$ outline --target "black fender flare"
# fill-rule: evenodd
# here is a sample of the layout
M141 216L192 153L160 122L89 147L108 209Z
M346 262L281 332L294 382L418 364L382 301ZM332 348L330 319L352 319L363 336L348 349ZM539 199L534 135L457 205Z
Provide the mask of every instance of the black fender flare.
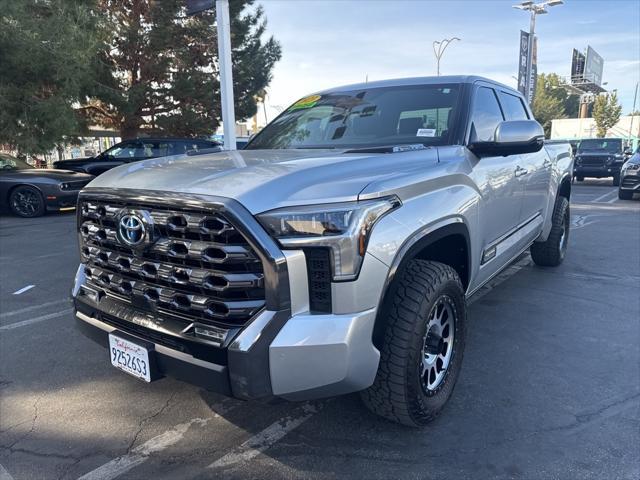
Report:
M421 229L413 233L402 245L396 254L388 272L382 291L378 305L376 317L373 332L373 342L377 349L379 347L381 338L384 333L384 319L385 315L384 308L388 295L392 292L392 287L394 280L398 275L405 268L409 261L416 257L419 253L430 245L448 236L455 235L460 235L465 239L467 256L466 260L468 276L470 277L471 273L471 247L469 230L463 220L456 218L451 222L434 228L430 226ZM462 279L466 289L469 283L469 279Z

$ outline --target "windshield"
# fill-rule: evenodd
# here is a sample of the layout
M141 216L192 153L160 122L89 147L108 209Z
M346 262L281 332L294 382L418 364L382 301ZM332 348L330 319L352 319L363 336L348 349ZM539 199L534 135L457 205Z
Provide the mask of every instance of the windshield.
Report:
M622 149L622 139L587 139L581 141L578 148L582 151L587 150L600 150L612 153L619 153Z
M20 170L33 169L34 167L19 159L12 157L8 155L0 154L0 170Z
M343 149L408 144L445 145L451 141L453 123L455 119L459 84L445 85L424 85L363 89L308 96L295 103L268 125L247 145L246 149L327 148Z

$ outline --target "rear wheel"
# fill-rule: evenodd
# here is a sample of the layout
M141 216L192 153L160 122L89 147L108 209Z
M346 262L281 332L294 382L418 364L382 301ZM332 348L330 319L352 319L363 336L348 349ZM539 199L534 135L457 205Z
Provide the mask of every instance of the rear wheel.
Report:
M11 210L15 215L28 218L42 216L45 211L45 207L44 200L41 193L34 187L24 185L16 187L12 190L9 199L9 203Z
M442 263L413 259L396 280L383 310L386 320L386 324L379 368L373 385L361 394L363 401L371 411L392 421L410 426L422 426L434 419L441 411L451 395L460 372L465 344L466 310L463 287L455 270Z
M552 227L546 242L535 242L530 249L532 258L537 265L542 266L557 266L561 264L565 257L568 243L570 228L570 212L569 201L564 197L558 197L553 214L552 223Z
M618 191L618 198L620 199L627 200L631 200L633 197L633 191L628 191L620 189Z

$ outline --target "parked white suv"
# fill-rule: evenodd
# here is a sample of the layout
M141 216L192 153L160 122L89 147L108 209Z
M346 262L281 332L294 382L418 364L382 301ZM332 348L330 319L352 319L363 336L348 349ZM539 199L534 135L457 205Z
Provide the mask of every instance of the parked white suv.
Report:
M465 343L466 299L529 247L538 265L555 266L562 262L567 247L572 164L570 144L543 147L543 131L518 91L479 77L438 77L382 81L327 90L301 99L264 128L244 150L197 156L185 161L167 157L115 168L97 178L80 194L78 217L81 260L73 290L75 313L81 330L108 348L113 365L148 382L167 374L242 399L276 396L292 400L311 399L360 391L367 406L378 414L406 425L423 425L436 416L450 397L461 367Z

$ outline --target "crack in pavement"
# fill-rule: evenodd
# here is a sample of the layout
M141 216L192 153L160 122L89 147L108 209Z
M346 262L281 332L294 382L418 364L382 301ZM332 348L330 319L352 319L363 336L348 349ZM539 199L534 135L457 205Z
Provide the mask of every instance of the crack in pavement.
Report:
M491 447L499 446L517 441L525 440L540 435L562 431L571 432L575 430L580 430L602 417L608 418L617 414L626 409L626 407L616 409L614 408L626 404L640 396L640 392L634 392L633 394L622 398L599 408L592 412L577 414L573 414L575 420L565 425L551 427L535 430L525 435L509 437L499 441L485 443L482 447L468 450L461 449L457 450L463 453L470 454L481 452ZM611 408L615 410L610 412Z
M142 432L146 423L150 421L163 413L167 409L177 393L174 391L169 397L166 401L164 405L156 412L149 416L144 418L140 421L138 425L138 429L133 438L129 444L126 450L126 454L131 453L132 449L136 442L139 436Z
M35 400L33 404L34 413L33 417L31 421L31 426L29 430L23 435L7 446L0 446L1 449L12 451L15 445L29 437L34 431L38 417L38 402L42 399L43 395L39 395ZM27 423L27 421L21 423ZM15 427L11 427L9 430Z

